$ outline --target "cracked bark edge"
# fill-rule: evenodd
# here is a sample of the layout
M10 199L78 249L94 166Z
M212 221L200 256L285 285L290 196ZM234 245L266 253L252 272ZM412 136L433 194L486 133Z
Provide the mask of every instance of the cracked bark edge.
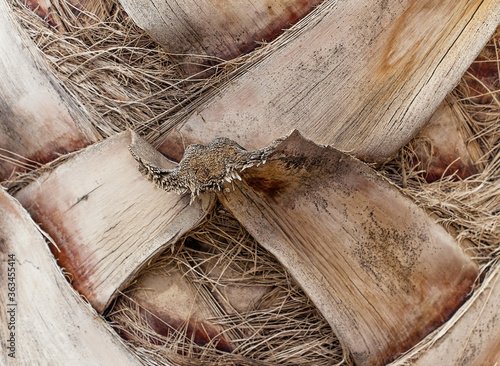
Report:
M160 251L175 243L182 235L203 220L215 200L214 194L202 194L199 200L190 205L189 196L182 196L157 189L143 178L137 170L137 164L128 151L129 145L138 150L151 154L155 150L130 130L109 138L103 142L95 144L76 154L53 170L42 175L35 181L17 193L16 197L26 208L43 229L52 236L60 250L54 252L60 266L70 273L73 285L99 312L103 312L118 292L128 284L145 264ZM156 152L157 156L153 161L161 163L164 168L176 166Z
M38 227L29 215L16 200L0 188L0 266L3 285L0 289L0 336L2 347L0 358L1 365L31 365L49 363L55 365L104 365L117 364L129 366L138 366L142 363L126 348L106 322L95 313L70 286L57 266ZM7 277L8 268L14 268L16 285L14 300L15 306L11 306L8 294ZM13 336L15 358L8 357L8 353L12 352L10 340ZM7 327L13 315L15 328ZM14 255L13 267L9 265L9 255ZM13 308L14 312L8 312Z
M303 138L295 131L283 141L275 146L265 165L249 168L241 173L242 181L234 181L234 189L218 191L218 197L259 243L274 254L306 292L331 325L342 343L352 354L358 365L382 365L394 359L448 319L464 301L478 273L477 267L446 231L393 185L359 160L330 147L320 146Z

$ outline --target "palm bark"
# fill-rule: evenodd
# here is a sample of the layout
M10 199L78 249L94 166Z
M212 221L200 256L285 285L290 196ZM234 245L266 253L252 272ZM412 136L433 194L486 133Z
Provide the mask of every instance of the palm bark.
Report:
M136 163L128 149L129 145L146 158L150 158L160 167L171 168L175 165L159 154L135 134L127 131L94 145L72 156L53 170L47 172L16 194L16 198L26 207L32 216L54 239L59 247L54 252L60 266L70 273L73 286L100 312L104 311L120 289L124 288L156 253L169 246L203 219L214 201L214 196L205 196L203 201L198 201L190 205L190 197L158 190L139 174Z
M60 268L56 265L39 228L18 202L4 191L0 189L0 277L2 284L0 288L0 336L2 347L0 361L2 365L37 365L49 363L56 366L75 365L109 365L140 366L140 362L118 339L104 319L99 317L68 284ZM11 288L8 283L14 284L16 288ZM16 357L9 357L9 353Z
M406 143L424 126L428 119L455 85L492 34L500 20L500 1L454 0L425 2L356 0L324 3L307 26L291 36L264 59L196 105L191 106L192 116L182 120L178 127L163 137L162 153L177 161L182 157L184 147L192 143L206 144L216 137L223 136L239 142L246 149L255 150L296 129L317 143L326 144L351 152L360 158L372 161L383 161Z
M447 232L394 186L356 159L329 147L321 147L293 133L285 141L279 144L263 166L249 168L241 173L242 182L235 181L234 190L229 187L218 194L220 200L234 215L260 244L274 254L306 292L331 325L340 340L352 354L358 365L383 365L413 346L426 335L449 318L465 299L478 273L477 267Z

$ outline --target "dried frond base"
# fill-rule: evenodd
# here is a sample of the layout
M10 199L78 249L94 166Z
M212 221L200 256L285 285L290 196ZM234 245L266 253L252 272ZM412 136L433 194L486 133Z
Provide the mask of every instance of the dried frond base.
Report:
M120 333L125 334L135 349L148 349L158 365L264 365L268 364L293 365L331 365L342 361L343 357L340 345L329 325L308 298L271 254L261 248L232 215L219 206L205 222L184 237L175 254L168 251L161 255L146 271L160 271L168 264L174 264L203 296L205 301L213 306L218 317L209 321L221 325L233 340L233 353L223 353L210 344L202 346L185 337L182 331L173 330L169 337L163 337L155 333L144 319L131 297L126 295L135 289L133 284L114 305L109 314L109 318ZM265 294L259 302L242 311L235 308L221 306L220 295L223 288L235 283L265 288ZM217 270L217 276L212 275Z
M43 20L31 9L14 2L13 9L23 29L35 43L52 71L83 108L90 113L89 127L98 135L105 138L130 127L151 142L159 138L161 134L171 129L189 110L182 109L204 92L225 80L241 66L260 56L259 51L212 67L211 76L206 78L207 73L200 73L187 78L182 78L176 57L156 43L129 18L117 0L85 1L85 9L78 9L64 0L50 0L51 10L47 19ZM203 56L192 55L192 62L206 63Z

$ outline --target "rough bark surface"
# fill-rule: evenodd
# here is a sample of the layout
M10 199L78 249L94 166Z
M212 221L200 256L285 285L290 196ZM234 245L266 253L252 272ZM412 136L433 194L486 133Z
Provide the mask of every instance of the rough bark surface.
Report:
M13 18L12 10L5 0L0 0L0 42L3 50L0 54L0 114L0 154L10 159L28 162L23 157L41 163L45 163L54 159L61 154L80 149L96 138L85 126L86 115L83 110L62 87L57 79L53 76L41 57L39 51L33 43L23 32ZM0 180L7 178L16 169L16 163L2 159L0 163ZM17 167L18 172L23 168Z
M242 181L234 181L234 189L229 185L217 196L260 244L274 254L302 287L329 322L343 344L348 348L358 365L383 365L414 345L430 332L449 318L465 299L477 275L477 267L447 232L394 186L356 159L329 147L322 147L304 139L296 131L277 147L264 165L250 168L240 173Z
M185 147L193 143L206 144L216 137L223 136L239 142L245 149L254 150L268 145L275 139L297 128L316 143L328 144L342 150L350 151L358 157L372 161L384 160L402 146L424 126L428 119L462 76L500 22L500 0L437 0L422 2L412 0L390 1L353 0L340 2L328 1L321 5L320 20L314 21L285 44L244 74L230 81L224 88L216 90L208 100L192 108L193 114L166 136L161 151L176 161L181 158Z
M104 310L119 290L126 286L149 259L169 245L175 244L176 240L202 220L214 201L214 196L206 196L190 205L190 196L161 191L142 177L137 168L137 164L129 152L129 145L147 159L164 168L173 168L174 165L132 132L124 132L77 153L52 171L46 173L16 194L16 198L24 205L41 227L53 237L61 251L54 250L58 263L70 273L73 285L100 313Z
M212 61L204 60L207 66L218 63L222 60L229 60L257 48L258 42L274 40L284 29L288 28L319 4L322 0L296 0L292 1L278 0L233 0L229 1L191 0L169 1L147 0L136 1L126 0L119 0L131 18L158 42L166 47L168 51L178 55L182 60L179 65L189 74L203 69L188 62L197 60L192 55L213 56Z
M16 200L0 188L0 278L2 285L0 289L0 337L1 341L0 364L5 365L49 365L59 366L76 365L80 366L97 365L112 365L137 366L142 365L119 340L107 323L96 314L71 287L55 262L39 229L28 214ZM11 351L16 358L8 356ZM11 345L11 336L15 341ZM10 322L15 328L9 327Z

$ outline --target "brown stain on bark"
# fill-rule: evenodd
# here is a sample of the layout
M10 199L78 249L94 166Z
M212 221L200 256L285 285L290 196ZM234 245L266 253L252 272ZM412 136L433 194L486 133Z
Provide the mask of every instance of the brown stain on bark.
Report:
M46 142L43 147L31 153L26 153L23 151L23 147L15 146L15 141L10 141L12 147L4 146L5 149L11 150L17 154L24 156L24 158L6 152L2 152L3 155L10 156L19 162L33 165L32 160L42 165L50 162L62 155L82 149L89 145L89 141L85 139L76 130L75 133L68 133L59 136L53 140ZM30 169L22 168L20 167L5 161L0 161L0 180L7 179L13 172L20 173L26 172Z
M50 13L50 7L46 7L45 4L40 4L39 0L22 0L21 3L26 6L33 11L36 15L42 19L46 20L51 26L55 27L56 25L52 16Z
M294 24L312 11L315 7L321 3L321 0L305 0L285 1L282 0L278 1L271 1L263 2L261 5L264 11L261 11L261 16L266 18L266 26L253 32L246 37L242 37L240 41L237 45L239 52L232 55L228 55L229 59L251 52L258 46L259 41L270 42L282 34L285 29L289 28Z
M266 196L275 202L277 197L285 193L290 185L286 180L271 177L267 177L263 175L252 173L244 174L243 177L248 186L254 190L261 193Z
M481 0L461 1L461 13L453 2L436 0L426 1L411 0L402 15L394 21L384 46L377 71L378 76L383 80L397 73L398 78L404 83L412 73L425 62L426 58L431 57L433 50L443 46L438 44L444 37L449 36L449 32L459 21L472 17L473 13L482 2ZM444 17L441 22L437 21L436 14L440 14Z
M31 210L32 217L39 223L40 227L50 235L57 244L57 248L51 244L50 248L58 264L64 271L68 273L67 277L72 286L91 303L96 310L101 313L105 310L104 308L105 304L96 303L95 284L90 280L88 267L89 261L89 254L85 251L67 234L71 232L64 225L63 213L56 211L49 214L45 212L42 214L38 211ZM96 263L90 261L92 266Z
M48 233L58 246L50 245L49 247L57 262L64 272L68 274L66 277L75 289L90 302L97 311L103 313L105 304L96 303L95 283L91 282L88 273L88 264L93 265L96 263L89 260L89 254L79 246L71 236L72 231L65 226L64 213L56 207L47 204L42 196L36 195L30 198L28 210L34 221L39 225L41 229Z
M424 55L421 51L420 46L425 43L426 35L430 30L425 30L424 26L420 26L420 24L425 24L425 19L421 18L433 8L444 2L439 0L435 0L423 2L416 0L412 0L407 8L398 19L395 20L392 27L385 47L382 53L383 57L377 73L385 75L389 75L399 70L403 70L403 78L406 78L420 63Z
M202 46L206 54L224 60L230 60L252 51L258 47L260 42L269 42L275 39L287 29L311 12L323 0L296 0L292 1L280 0L271 1L267 0L254 1L252 4L255 11L242 20L234 9L235 6L239 6L237 0L233 3L223 0L211 1L215 12L223 15L222 21L216 25L220 32L217 40L211 29L198 29L196 36L201 38ZM207 67L214 66L218 63L214 60L197 59L196 61L204 66L188 64L183 69L185 73L192 74L202 71ZM193 53L193 50L184 50L183 53ZM209 73L205 72L202 77L207 77ZM192 44L196 44L199 40L193 40Z
M452 280L447 285L445 280L441 287L447 289L446 298L432 303L425 302L426 294L430 292L429 284L417 283L416 289L422 299L420 315L407 331L406 336L402 337L405 334L397 330L400 336L398 339L394 339L393 343L380 352L381 357L374 361L372 365L383 365L393 361L402 354L420 341L426 336L450 319L451 317L465 301L476 279L478 271L476 267L471 266L462 272L460 281Z
M47 6L48 3L44 1L34 0L21 0L21 3L26 6L30 9L39 17L44 20L48 22L49 25L59 30L59 28L64 28L54 19L58 19L59 17L56 12L53 11L52 6ZM85 11L88 5L88 0L67 0L67 2L70 6L67 8L76 16L80 16L83 11Z
M481 353L476 359L471 362L472 366L500 365L500 330L497 329L497 335L490 339L484 340L488 345Z

